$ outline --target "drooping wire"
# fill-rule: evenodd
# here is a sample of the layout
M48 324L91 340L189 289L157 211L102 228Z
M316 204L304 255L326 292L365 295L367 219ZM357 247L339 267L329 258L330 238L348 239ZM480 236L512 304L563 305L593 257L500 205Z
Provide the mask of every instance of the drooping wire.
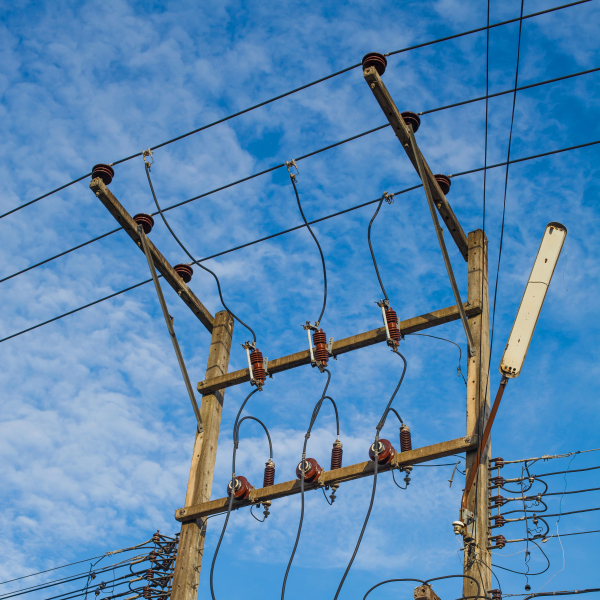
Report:
M380 274L377 263L375 255L372 247L371 238L371 231L372 225L380 210L384 200L388 201L389 196L386 192L382 197L377 205L375 212L369 223L368 230L368 243L373 263L378 280L385 300L389 302L389 299L384 287ZM393 195L391 195L392 200L393 202Z
M193 263L205 271L212 275L215 280L221 302L226 311L252 334L254 343L256 343L256 335L254 331L228 308L224 300L219 280L216 274L211 270L203 265L193 257L174 232L165 217L157 199L153 186L150 174L150 164L144 160L146 174L154 201L160 215L164 223L175 240L178 244L188 256Z
M547 565L544 570L537 573L525 573L517 571L498 565L491 565L495 568L499 568L513 573L531 577L531 576L535 576L540 575L546 572L550 567L550 560L539 545L535 541L529 540L536 545L542 554L543 554L547 561Z
M462 350L459 344L456 343L451 340L444 338L427 334L417 333L410 333L409 335L415 335L419 336L432 338L448 342L455 345L459 350L459 358L457 370L458 375L463 379L466 386L467 383L461 368L462 356Z
M364 533L366 529L374 503L377 482L379 446L379 434L384 425L391 408L392 403L400 388L406 373L407 366L407 362L404 356L395 347L392 351L402 359L404 364L401 377L377 425L374 446L375 453L374 460L374 471L372 491L369 506L353 553L340 582L333 600L337 600L347 576L351 568L360 547ZM400 418L398 413L394 411L398 418Z
M300 479L301 487L300 491L301 501L301 511L296 538L286 570L282 584L281 600L284 600L287 581L299 542L302 529L305 509L305 469L301 467L300 472ZM307 443L313 426L319 413L324 400L330 399L334 407L336 418L337 434L339 438L339 421L337 407L334 401L326 395L331 378L331 374L329 370L325 368L323 372L327 373L327 380L320 399L316 404L312 414L309 426L304 440L301 464L302 467L306 456Z
M163 213L199 199L203 198L279 169L285 167L285 163L282 163L238 180L229 183L199 195L175 204L163 208ZM0 279L0 283L38 267L122 230L121 226L69 249ZM358 134L294 159L296 162L326 151L389 127L389 123ZM465 101L420 112L419 115L424 115L507 94L514 93L514 88L500 92L471 99ZM596 72L600 69L596 68L572 74L519 87L516 91L520 91ZM495 166L504 166L504 162ZM151 214L155 216L158 212Z
M240 420L241 413L249 400L260 389L256 388L245 399L239 409L234 422L233 433L233 439L234 445L232 459L232 469L231 488L226 516L220 536L212 560L209 579L210 585L210 589L212 600L215 600L214 583L214 570L217 558L224 536L232 509L235 492L235 465L236 455L239 444L239 427L244 419L251 419L257 421L264 428L268 438L271 458L272 458L272 445L270 435L265 425L258 419L254 417L245 417Z
M296 175L290 172L290 178L292 183L300 213L307 228L316 243L321 258L323 273L323 284L324 288L323 295L323 304L319 317L315 322L315 326L319 326L325 311L327 299L327 276L325 258L320 244L304 214L296 185ZM288 165L288 171L290 171L290 165Z
M0 339L1 343L76 313L90 307L152 282L150 278L72 310ZM302 228L307 225L302 224L294 227L215 254L199 260L199 262L206 261L274 238ZM511 160L509 164L513 164L588 147L600 144L600 140L521 158ZM310 221L311 225L361 208L380 201L379 197L377 199L351 207L324 217ZM483 171L483 167L473 169L448 176L453 178ZM395 193L395 196L418 189L423 185L417 185ZM490 169L506 166L506 161L486 167Z
M150 150L155 150L199 132L205 130L239 116L247 113L322 82L330 79L359 67L362 63L357 63L334 73L294 89L252 106L248 108L171 139L150 148ZM387 53L386 56L391 56L469 35L493 28L516 22L520 19L511 19L483 28L479 28L440 38ZM90 176L91 172L76 179L0 215L0 219L24 208L38 201L72 185ZM578 0L578 1L523 16L522 14L520 20L535 17L566 8L589 2L592 0ZM143 155L139 152L111 163L110 166L114 166Z

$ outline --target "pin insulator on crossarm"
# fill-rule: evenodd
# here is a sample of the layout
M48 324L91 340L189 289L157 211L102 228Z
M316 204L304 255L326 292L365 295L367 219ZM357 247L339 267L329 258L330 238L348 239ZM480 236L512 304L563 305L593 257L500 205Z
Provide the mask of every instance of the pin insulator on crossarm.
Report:
M341 468L342 466L343 446L340 440L336 440L333 445L331 457L331 465L330 469L332 470Z
M110 165L101 163L95 165L92 170L92 179L99 178L103 181L105 185L109 185L114 177L114 169Z
M411 111L405 111L401 113L401 115L407 125L411 125L415 134L418 130L421 122L418 114Z
M443 194L446 195L449 193L451 185L451 180L448 176L441 174L436 174L434 176Z
M302 473L304 473L304 481L311 483L317 480L320 476L322 472L322 468L314 458L304 458L298 465L296 471L297 478L300 479L302 478Z
M275 465L274 461L270 458L266 464L264 472L263 487L268 487L274 485L275 473Z
M187 264L183 263L184 264L178 264L173 267L176 272L186 284L190 282L192 278L193 274L193 270L191 266Z
M383 75L387 66L387 61L386 57L382 54L376 52L372 52L365 55L362 60L362 66L363 70L374 66L377 72L381 77Z
M377 456L378 464L382 465L386 465L393 459L396 454L396 451L389 440L381 439L372 444L369 449L369 456L370 460L374 461L377 452Z
M246 500L249 496L252 489L252 485L250 483L245 477L241 476L237 476L231 481L230 481L227 487L227 494L229 498L233 492L234 500L241 501Z
M136 224L141 225L143 229L145 234L148 235L152 230L154 226L154 220L152 216L148 214L144 213L137 213L133 218Z

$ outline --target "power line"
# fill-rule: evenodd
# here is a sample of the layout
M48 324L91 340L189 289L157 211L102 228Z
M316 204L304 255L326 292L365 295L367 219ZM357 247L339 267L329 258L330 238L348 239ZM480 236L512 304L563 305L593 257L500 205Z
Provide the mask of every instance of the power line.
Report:
M359 67L362 63L357 63L327 76L284 93L218 120L161 143L149 149L153 150L157 149L195 134L264 106L347 72ZM501 22L488 26L470 30L464 32L397 50L386 54L387 57L451 40L508 24L539 16L592 1L590 0L579 0L574 2ZM92 174L88 173L76 179L0 215L0 219L5 217L35 203L88 177ZM143 155L139 152L111 163L111 166L117 165Z
M242 178L181 202L164 208L162 212L165 212L203 198L274 171L285 167L285 163L281 163L274 166L246 177ZM68 254L120 231L121 227L109 231L58 254L41 261L5 277L0 279L0 283L6 281ZM388 123L319 149L294 159L296 161L300 161L326 151L389 127ZM453 104L424 111L418 114L423 115L444 110L494 97L514 93L514 88L497 93L479 97ZM595 68L520 87L516 91L521 91L567 79L585 75L600 71L600 67ZM156 210L151 216L159 214ZM482 169L476 169L471 172L474 172Z
M148 279L78 308L48 320L6 337L0 340L1 343L18 336L94 305L151 282L152 280ZM301 224L288 229L235 247L212 255L201 259L197 262L202 262L260 243L305 227L305 224ZM595 145L600 144L600 140L583 144L517 159L510 160L511 164L522 162ZM308 222L312 225L375 203L380 201L380 197L376 199L363 203L318 219ZM481 166L480 168L474 169L450 175L450 177L457 177L482 171L486 168ZM417 185L410 188L394 193L395 196L420 188L422 185ZM505 166L507 162L503 162L486 167L489 169ZM521 462L533 459L525 459L517 461L505 461L505 464L512 462Z

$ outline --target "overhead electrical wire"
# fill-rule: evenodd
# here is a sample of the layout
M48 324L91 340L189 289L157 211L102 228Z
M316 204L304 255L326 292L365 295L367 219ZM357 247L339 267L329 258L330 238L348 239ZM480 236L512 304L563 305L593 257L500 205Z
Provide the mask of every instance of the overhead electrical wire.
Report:
M302 456L300 464L300 483L301 511L296 538L284 576L282 584L281 596L281 600L284 600L287 582L288 578L298 545L302 530L305 508L305 468L307 444L314 424L322 406L324 400L327 399L331 400L335 411L337 439L339 440L339 418L336 404L333 399L327 396L327 392L331 379L331 374L329 370L325 368L321 371L327 373L327 380L320 398L314 407L309 426L305 435L303 446Z
M150 148L152 151L200 132L286 97L347 72L361 66L360 62L324 77L242 110L173 138ZM387 53L387 57L440 43L512 23L521 20L539 16L592 1L590 0L578 0L578 1L526 15L521 15L521 19L512 19L496 23L490 26L478 28L415 45ZM41 200L90 176L91 172L86 174L36 198L10 210L0 215L1 219ZM143 152L138 152L109 164L113 166L123 163L137 157L142 156Z
M451 340L437 336L429 335L431 334L413 333L408 334L409 335L414 335L423 337L427 337L440 340L445 341L454 345L459 349L459 358L457 370L458 374L463 380L466 386L467 383L461 368L462 356L462 350L459 344Z
M286 166L284 162L262 171L224 185L199 195L163 208L163 212L165 212L203 198L282 168ZM0 278L1 283L68 254L120 231L122 231L122 227L118 227L69 249L2 278ZM385 124L340 141L294 159L297 162L347 143L389 127L389 124ZM600 67L520 87L516 91L520 91L552 83L559 81L600 71ZM418 114L423 115L463 105L493 97L514 93L513 88L505 91L468 100L459 103L433 109ZM150 214L154 216L160 213L156 211Z
M0 343L8 340L70 315L136 288L151 282L153 279L148 279L85 305L1 339ZM259 239L201 259L199 263L208 260L260 243L305 227L306 225L302 224ZM591 142L521 158L511 160L509 164L514 164L561 153L575 150L600 144L600 140ZM376 199L363 203L318 219L310 221L311 225L364 207L380 201L380 197ZM462 176L482 171L485 169L482 167L450 175L451 178ZM394 197L419 188L423 185L416 185L410 188L394 193ZM486 167L490 169L505 166L507 162L503 162ZM522 462L527 459L517 461L505 461L505 463L516 462Z
M253 329L251 328L231 311L227 306L224 300L219 279L215 273L196 260L183 244L174 232L163 213L164 213L160 206L155 193L150 174L150 163L144 160L146 174L155 204L162 219L172 236L178 244L188 256L193 263L214 277L217 286L219 297L223 306L230 316L236 320L252 334L254 343L257 343L256 335Z

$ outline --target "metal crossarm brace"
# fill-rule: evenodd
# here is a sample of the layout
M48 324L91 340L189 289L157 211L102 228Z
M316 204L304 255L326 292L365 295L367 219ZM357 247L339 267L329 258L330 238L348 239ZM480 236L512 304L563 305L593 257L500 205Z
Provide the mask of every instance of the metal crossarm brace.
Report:
M149 239L147 243L155 267L206 328L212 334L214 318L211 314L190 289ZM131 238L143 252L141 240L137 230L137 224L100 178L94 178L90 184L90 188Z
M149 267L165 320L184 380L197 421L198 432L203 432L203 425L200 412L182 355L173 326L172 318L169 314L159 281L156 272L148 244L148 239L141 226L138 225L138 234L141 240L143 250L146 256Z
M374 67L369 67L363 70L364 77L399 140L417 172L419 171L416 157L413 153L412 148L408 147L409 141L408 128L383 82ZM426 161L422 158L426 177L429 183L434 202L440 214L464 259L468 261L468 240L457 218L449 204Z
M429 181L426 175L424 167L424 160L416 142L411 124L408 128L410 139L410 143L417 161L418 172L422 180L427 200L438 240L458 308L468 342L469 356L474 356L476 352L471 333L458 288L454 275L452 267L443 236L443 231L439 224L433 200Z
M403 335L406 335L460 319L460 313L456 305L428 313L399 322L399 327ZM379 343L387 341L387 334L385 326L333 342L330 353L336 357L342 354ZM224 375L199 382L197 388L202 395L210 394L217 390L241 384L250 381L250 374L248 369L242 369ZM306 350L268 361L268 371L270 375L311 363L310 350ZM469 317L478 315L481 311L480 305L474 302L466 304L463 308Z
M460 438L404 452L397 453L391 463L378 466L378 473L426 462L477 448L477 435L471 438ZM325 486L329 486L373 475L374 471L374 461L368 461L329 471L323 471L318 480L312 483L305 482L305 491ZM235 506L238 508L300 493L301 481L296 479L264 488L253 489L248 500ZM193 506L178 509L175 513L175 519L181 522L186 522L207 516L227 512L229 497L225 497Z

